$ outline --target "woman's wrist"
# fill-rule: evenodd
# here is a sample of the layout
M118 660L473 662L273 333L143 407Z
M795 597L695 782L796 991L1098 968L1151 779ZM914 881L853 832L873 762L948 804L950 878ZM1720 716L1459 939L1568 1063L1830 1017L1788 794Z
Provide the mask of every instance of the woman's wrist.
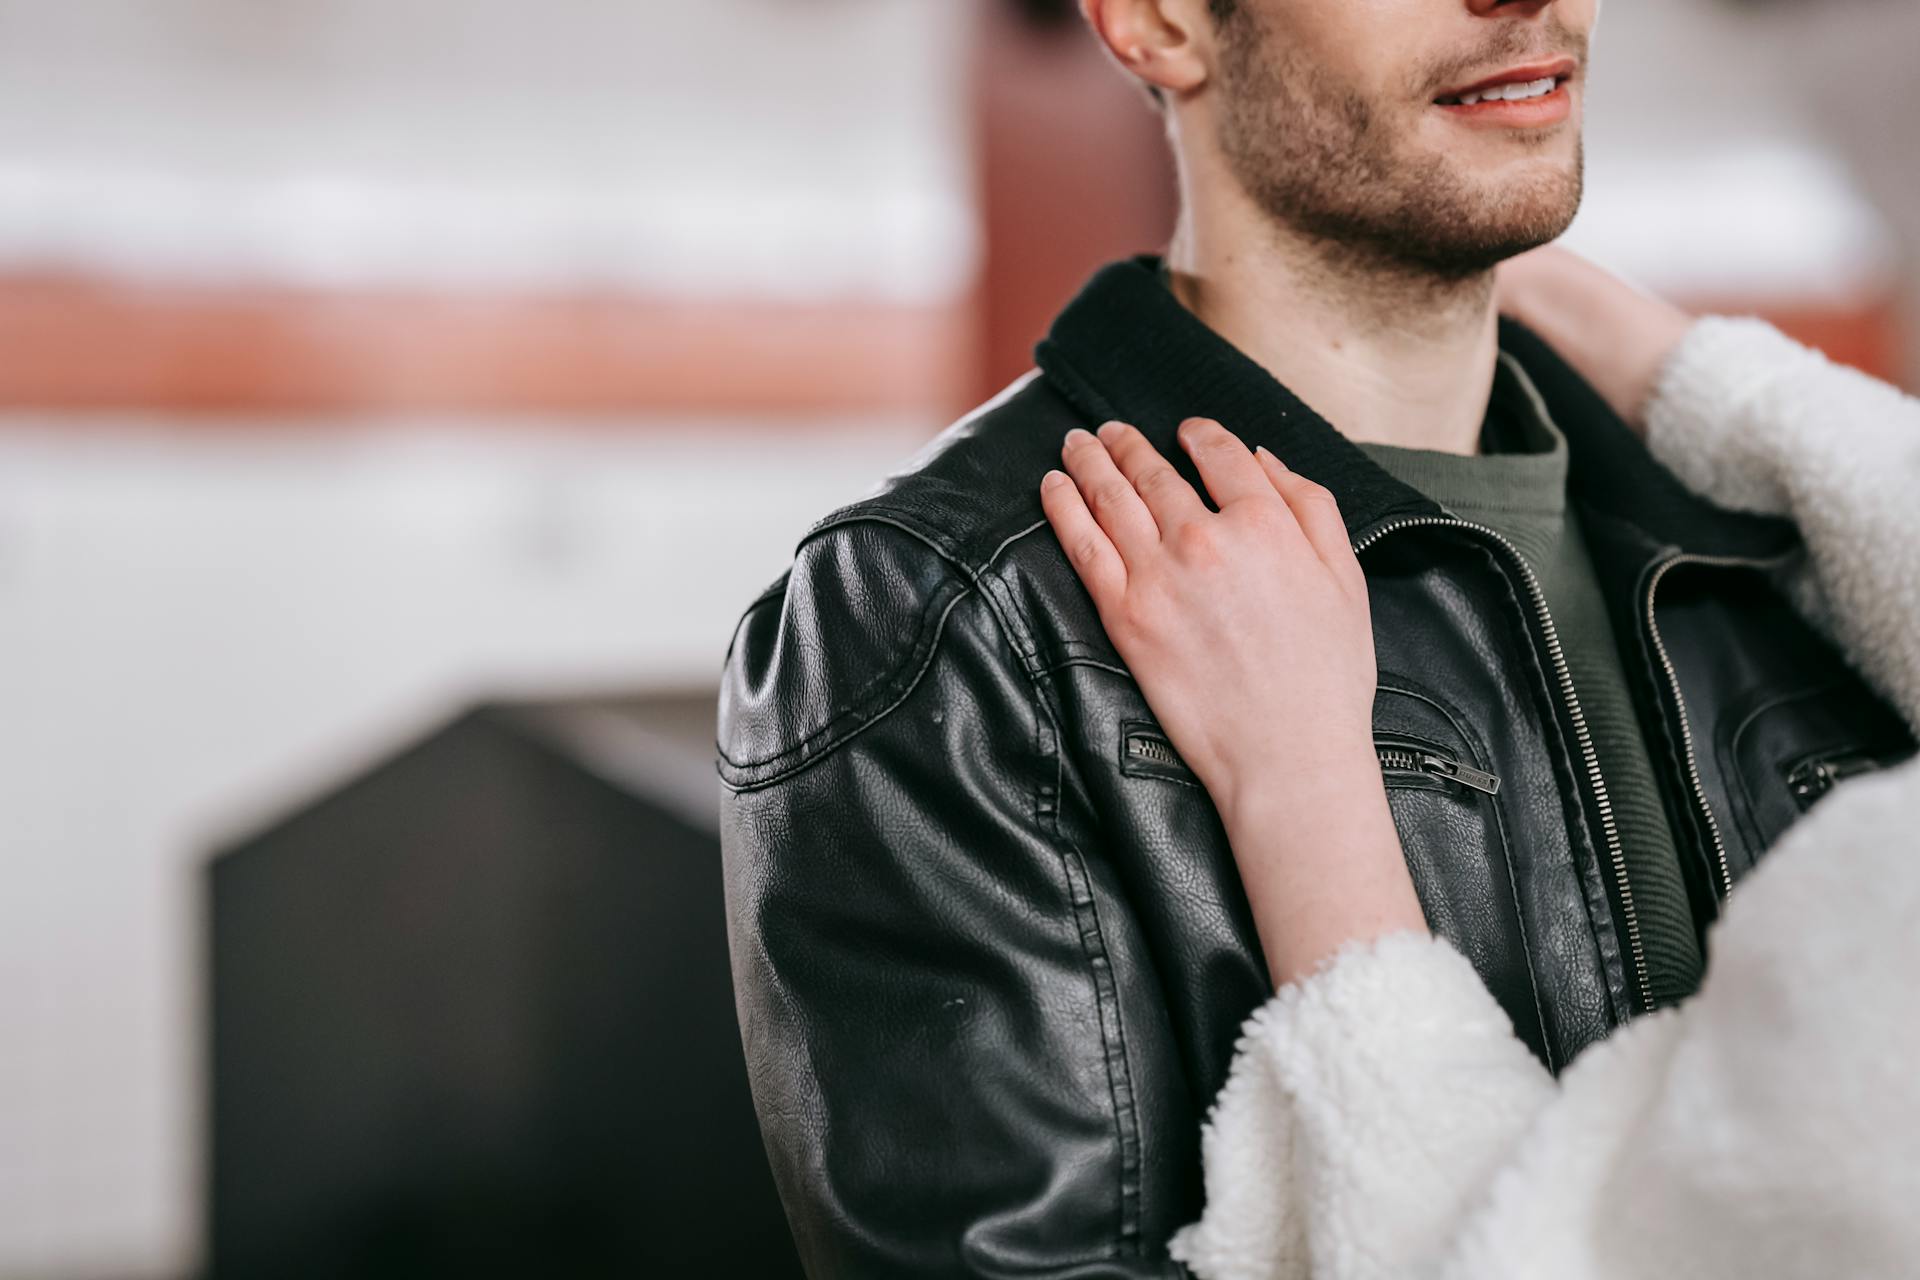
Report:
M1303 978L1346 944L1404 930L1425 930L1425 920L1406 869L1376 757L1371 753L1330 759L1311 776L1286 771L1257 792L1240 797L1223 816L1276 987Z
M1528 326L1568 361L1639 435L1646 435L1646 409L1665 365L1693 323L1693 317L1681 309L1570 253L1549 249L1525 256L1502 268L1500 306Z

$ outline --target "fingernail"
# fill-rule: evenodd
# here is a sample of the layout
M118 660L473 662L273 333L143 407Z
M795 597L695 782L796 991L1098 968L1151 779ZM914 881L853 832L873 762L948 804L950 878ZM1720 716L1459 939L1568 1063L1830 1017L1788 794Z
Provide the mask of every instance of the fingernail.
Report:
M1118 421L1109 421L1101 426L1098 430L1098 437L1104 441L1110 441L1125 429L1125 424Z
M1085 442L1096 442L1094 436L1083 428L1076 427L1068 432L1065 438L1067 444L1075 444Z
M1282 460L1263 445L1256 447L1256 455L1270 460L1284 470L1290 470Z
M1054 488L1068 481L1069 477L1064 473L1058 470L1050 470L1042 479L1042 489Z

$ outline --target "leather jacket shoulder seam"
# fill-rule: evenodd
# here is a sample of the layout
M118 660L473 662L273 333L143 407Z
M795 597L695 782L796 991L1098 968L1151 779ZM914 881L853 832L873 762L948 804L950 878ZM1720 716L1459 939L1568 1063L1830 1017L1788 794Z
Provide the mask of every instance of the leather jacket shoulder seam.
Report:
M860 523L877 523L896 528L923 542L966 576L974 577L992 567L1010 547L1048 525L1044 518L1033 522L1007 536L976 563L952 538L927 523L914 510L870 500L843 509L823 519L802 538L802 545L820 535L837 528Z
M952 612L975 591L972 586L956 581L947 584L955 589L944 599L936 593L923 617L922 633L902 663L881 673L863 687L852 703L786 748L762 758L747 761L732 759L722 749L718 751L722 783L736 793L760 789L778 783L826 758L857 735L882 720L909 697L931 669ZM865 715L864 719L821 746L820 741L842 728L848 719ZM867 696L875 687L885 685L877 711ZM901 678L911 668L910 678Z
M829 517L805 536L802 546L833 529L861 523L879 524L894 528L927 546L957 573L929 598L919 638L898 666L879 673L849 697L845 707L799 740L768 756L747 760L733 758L716 744L720 777L727 787L737 793L775 784L828 756L859 733L879 721L908 698L933 665L949 617L962 600L976 591L993 596L985 571L1012 545L1046 525L1043 519L1002 540L982 566L970 565L951 541L905 511L869 502ZM1017 630L1003 617L1001 627L1021 669L1032 675L1032 650L1013 642ZM777 592L769 591L748 611L779 598ZM871 693L881 688L876 710ZM902 673L912 668L911 677L902 681ZM849 729L848 720L859 720Z
M1100 670L1131 681L1135 679L1130 671L1123 666L1092 657L1078 656L1069 656L1053 662L1036 672L1036 678L1048 678L1061 671L1072 668L1090 668Z
M791 569L785 572L747 606L735 624L729 639L725 660L731 661L742 630L757 610L771 603L775 603L782 599L790 581Z

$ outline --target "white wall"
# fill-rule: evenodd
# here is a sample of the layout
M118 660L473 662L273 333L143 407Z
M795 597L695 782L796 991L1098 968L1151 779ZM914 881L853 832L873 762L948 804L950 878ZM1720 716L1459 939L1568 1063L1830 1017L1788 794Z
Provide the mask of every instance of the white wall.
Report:
M958 52L966 7L946 0L326 0L263 4L256 0L0 0L0 263L56 261L208 276L251 273L302 280L634 285L652 292L845 293L941 302L967 282L974 248Z

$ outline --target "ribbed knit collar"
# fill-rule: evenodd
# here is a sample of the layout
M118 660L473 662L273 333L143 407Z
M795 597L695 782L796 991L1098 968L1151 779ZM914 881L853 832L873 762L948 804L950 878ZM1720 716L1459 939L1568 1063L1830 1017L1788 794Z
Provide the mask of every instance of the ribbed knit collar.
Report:
M1441 516L1440 506L1389 475L1260 366L1206 326L1160 282L1158 257L1139 257L1103 268L1058 318L1035 355L1046 376L1091 419L1120 419L1140 429L1193 481L1192 468L1174 442L1178 423L1195 416L1216 419L1252 446L1264 445L1294 469L1330 489L1339 501L1349 529L1355 533L1398 516Z
M1197 478L1173 439L1178 423L1194 415L1215 418L1251 445L1264 444L1299 472L1329 488L1339 501L1349 529L1356 534L1393 519L1444 514L1438 504L1391 476L1260 366L1202 323L1160 282L1160 258L1144 255L1102 268L1059 316L1035 355L1049 381L1091 420L1121 419L1141 429L1192 481ZM1695 496L1659 465L1592 388L1524 326L1502 319L1499 345L1525 368L1569 443L1571 497L1606 513L1632 522L1657 541L1702 554L1764 556L1792 547L1796 534L1787 522L1725 511Z

